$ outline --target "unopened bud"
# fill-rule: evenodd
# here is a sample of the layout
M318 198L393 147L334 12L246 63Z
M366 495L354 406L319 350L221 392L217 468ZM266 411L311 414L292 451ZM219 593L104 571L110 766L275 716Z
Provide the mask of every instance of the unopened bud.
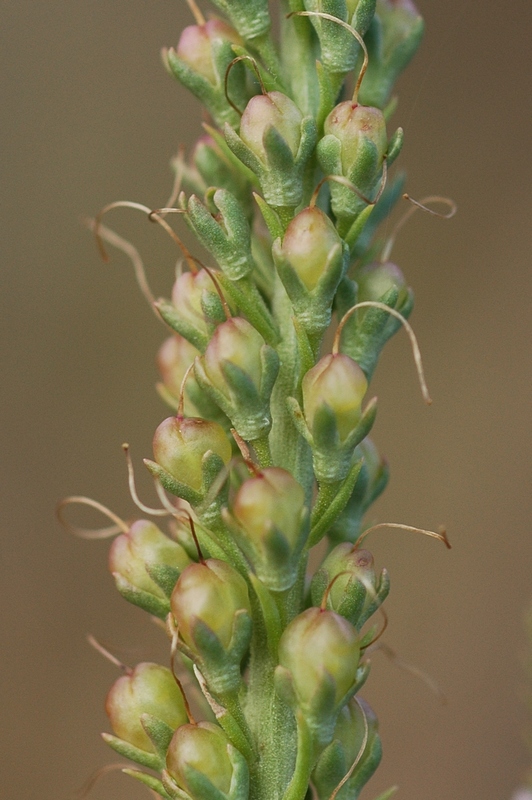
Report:
M233 317L218 326L208 345L203 358L196 360L196 374L198 381L230 419L238 432L245 440L252 441L267 433L271 426L269 408L270 396L279 368L279 360L276 351L266 344L260 333L246 320L240 317Z
M155 752L155 747L142 726L141 721L142 714L149 714L166 723L170 728L175 729L188 721L182 695L170 670L154 663L142 663L137 665L131 674L121 676L112 686L106 699L106 708L114 733L121 739L140 749L151 753Z
M211 84L216 85L219 80L213 60L212 42L217 39L236 44L242 44L242 40L235 30L222 20L216 18L212 18L202 25L194 25L186 27L181 34L177 50L177 56L196 72L208 80Z
M177 333L163 341L157 356L157 365L166 389L175 401L177 407L180 396L181 386L184 376L199 352L195 347L183 337ZM185 413L190 416L195 411L187 395L185 401ZM193 374L187 380L194 380Z
M240 663L249 643L251 633L250 602L246 583L236 570L225 562L212 558L200 563L190 565L180 575L171 598L171 606L181 638L197 656L201 670L213 692L233 691L240 683Z
M217 423L200 418L170 417L162 422L156 430L153 441L153 450L156 463L166 471L174 480L202 494L204 490L203 462L206 455L212 453L218 456L224 464L228 463L232 455L231 443L222 427Z
M215 325L225 319L225 315L223 306L212 279L206 271L202 269L196 273L184 272L176 279L172 291L172 303L178 313L179 317L186 326L206 336L210 335ZM184 329L182 334L190 340Z
M167 567L180 572L189 564L190 560L182 547L163 534L155 524L146 520L138 520L131 527L128 533L122 534L115 539L112 545L109 556L109 568L114 575L118 575L129 584L135 588L163 599L165 594L158 584L150 577L148 570L150 566L161 567Z
M393 263L388 261L384 263L377 262L366 265L357 271L355 277L358 287L358 295L357 299L359 302L368 301L380 301L392 288L398 291L398 299L397 303L400 307L408 295L407 285L402 271Z
M208 722L201 722L196 725L188 724L181 727L175 732L168 749L166 761L168 774L178 787L193 800L204 800L212 795L214 797L242 797L247 796L248 775L244 760L230 744L225 734L218 725Z
M371 708L363 699L358 699L349 703L340 711L334 732L333 742L321 754L313 773L312 779L320 798L329 798L342 779L351 771L345 785L345 797L357 798L360 791L374 773L380 762L382 754L382 749L379 735L377 718ZM356 761L356 767L352 768Z
M272 590L280 591L289 588L297 578L299 556L306 537L305 518L305 496L303 488L291 474L284 469L273 467L264 469L256 476L248 479L240 486L232 506L232 512L239 528L236 532L240 546L252 563L260 579Z
M274 128L287 144L294 157L297 153L301 139L301 125L303 116L298 108L290 98L280 92L275 91L262 95L256 95L248 103L242 117L240 127L240 136L242 140L257 157L265 164L268 160L268 155L264 143L264 136L269 128Z
M330 553L314 576L311 586L312 601L316 604L320 602L327 591L327 607L344 616L359 630L368 618L379 606L388 594L389 588L388 574L384 571L377 579L372 555L368 550L358 549L347 541L336 546Z
M305 418L309 428L316 439L320 439L320 418L324 413L333 414L339 439L342 443L356 427L361 417L361 404L367 389L367 379L357 363L347 355L337 353L324 356L303 378L302 386Z
M339 246L341 255L342 242L330 218L316 206L306 208L296 215L287 227L280 252L296 273L309 292L316 286L325 271L331 256L331 251Z
M357 169L360 165L361 145L371 143L375 149L376 158L378 163L373 168L371 177L375 178L376 166L380 167L388 145L385 120L382 111L377 108L360 105L351 101L345 101L336 106L325 120L324 129L325 134L334 136L341 144L341 154L342 174L358 186L362 183L367 186L367 176L357 176Z

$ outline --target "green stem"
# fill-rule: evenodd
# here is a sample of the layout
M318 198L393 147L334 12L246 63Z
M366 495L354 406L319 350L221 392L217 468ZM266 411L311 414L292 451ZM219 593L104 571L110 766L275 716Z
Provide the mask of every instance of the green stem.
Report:
M310 777L313 765L313 747L311 734L301 711L297 711L297 756L295 768L291 781L283 797L283 800L304 800L308 789Z
M281 90L285 90L284 82L282 76L283 72L277 51L269 33L267 33L252 40L250 44L258 53L264 64L275 79Z
M271 467L273 464L270 448L268 434L266 434L250 442L256 454L261 468Z

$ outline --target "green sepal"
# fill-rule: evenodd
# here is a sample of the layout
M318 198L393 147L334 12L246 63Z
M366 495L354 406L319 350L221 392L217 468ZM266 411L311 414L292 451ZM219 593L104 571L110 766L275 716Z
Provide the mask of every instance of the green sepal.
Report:
M153 715L148 713L143 713L140 720L143 728L150 739L156 751L164 764L169 745L175 731L167 723Z
M253 171L248 168L232 151L229 147L221 131L207 123L203 123L204 130L211 136L222 151L225 157L229 163L242 178L245 182L257 187L259 186L257 178Z
M192 800L189 794L180 789L175 782L166 769L163 769L162 774L162 783L165 790L172 800Z
M275 210L271 208L261 196L256 193L253 193L254 198L259 208L273 240L283 236L284 230L283 226Z
M286 405L293 423L299 433L312 448L314 444L314 440L306 422L303 411L302 411L298 401L292 397L286 397Z
M388 148L386 157L387 159L387 166L390 167L396 159L400 153L404 142L404 131L400 126L391 137L388 143Z
M163 620L165 620L170 610L170 604L168 600L159 598L145 591L135 587L123 578L120 574L115 572L113 575L117 589L124 599L133 604L141 608L150 614Z
M167 793L161 780L152 775L134 769L124 768L122 772L137 780L167 800L171 800L171 796Z
M170 598L174 587L180 574L180 570L170 565L157 563L146 563L146 570L151 579L159 586L168 598Z
M356 244L376 206L372 204L367 206L358 214L345 234L345 240L351 251Z
M236 56L246 56L242 63L252 77L258 88L259 87L256 70L258 71L262 85L267 93L274 91L283 91L283 85L278 79L270 70L263 68L259 61L250 62L250 55L247 49L237 44L233 44L233 51Z
M165 490L174 495L189 502L193 506L198 505L203 498L202 494L178 481L158 464L150 459L144 459L144 463L154 478L157 478Z
M257 37L262 36L270 30L271 22L267 0L213 0L213 4L223 11L229 18L231 22L242 38L251 40Z
M342 76L353 70L356 65L360 49L360 45L349 31L333 21L317 17L311 17L311 22L320 41L321 49L321 61L328 72ZM345 0L321 0L321 2L312 2L306 0L305 4L306 10L325 12L344 22L350 23L362 36L365 32L370 23L374 13L376 0L364 0L358 5L363 7L357 15L358 7L353 15L352 22L348 18L348 14ZM358 26L361 22L364 27L360 30Z
M344 617L355 627L363 608L367 593L365 585L353 575L353 576L345 587L344 596L338 607L334 608L330 600L330 593L327 604L327 607ZM321 567L315 574L312 579L310 591L311 592L312 605L319 606L330 582L330 577L328 571Z
M248 275L255 267L251 251L251 233L249 223L239 200L226 189L213 189L207 192L220 216L220 221L216 220L195 195L191 196L185 206L185 218L201 242L214 257L225 274L233 281Z
M323 126L326 118L333 108L336 101L336 95L331 85L328 74L321 61L316 61L316 72L318 80L319 90L319 108L316 117L317 127L319 135L322 136L323 132Z
M150 753L134 746L116 736L106 733L102 733L102 738L115 752L124 757L139 764L155 771L160 771L164 764L164 759L155 753Z
M311 530L308 541L307 547L310 548L319 542L327 532L328 529L333 523L345 507L353 490L361 469L362 461L357 461L352 466L333 499L328 505L327 509L317 518L312 520Z
M181 335L201 352L203 353L208 345L209 339L208 335L201 331L195 328L189 323L183 320L174 306L168 300L160 299L154 304L163 319L171 329L175 331Z
M366 34L371 24L375 14L376 4L377 0L359 0L351 21L351 25L363 36Z
M216 696L223 696L236 691L240 688L242 681L240 670L240 665L249 645L252 629L252 621L248 612L244 608L235 614L232 635L226 650L216 635L209 626L199 619L194 623L193 632L193 638L200 669L205 678L210 690Z
M391 800L391 798L395 795L398 790L399 786L392 786L379 795L375 800Z
M382 569L378 586L374 596L363 610L356 623L357 630L360 630L365 623L377 610L388 596L390 589L390 580L389 575L386 569ZM368 594L368 600L370 597Z

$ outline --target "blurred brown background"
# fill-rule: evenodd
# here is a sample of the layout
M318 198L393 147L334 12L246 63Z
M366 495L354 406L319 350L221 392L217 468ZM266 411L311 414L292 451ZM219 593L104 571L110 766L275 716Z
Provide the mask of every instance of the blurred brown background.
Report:
M106 567L108 543L88 543L69 538L54 521L54 503L65 494L83 493L100 500L125 517L132 513L120 443L128 439L137 462L150 453L151 433L166 413L155 393L154 353L164 334L137 291L130 266L119 253L105 266L79 219L115 199L134 199L154 207L165 202L171 185L167 163L181 141L190 143L199 130L199 107L161 70L158 48L176 43L179 31L190 19L185 3L168 0L2 0L3 195L2 338L0 384L3 411L1 469L2 666L1 749L5 769L0 794L8 800L66 800L93 770L116 759L98 737L107 727L102 701L117 671L86 645L85 634L91 631L127 661L166 657L163 638L145 616L117 597ZM521 739L527 720L522 704L523 613L532 599L530 388L530 215L529 80L530 3L524 0L490 4L418 0L428 26L424 46L400 85L400 105L394 121L406 128L406 146L400 163L409 171L408 191L415 197L438 192L457 200L460 214L450 223L419 214L401 234L394 255L417 293L413 323L419 337L434 405L429 409L422 404L406 336L399 334L385 352L374 384L381 403L375 438L391 462L392 481L373 518L433 527L445 522L454 546L450 553L433 541L393 531L375 533L370 546L393 574L386 641L441 684L449 700L445 707L417 680L376 655L367 694L380 717L386 756L366 798L397 782L404 800L500 800L508 798L530 760ZM168 294L176 255L163 232L134 212L116 211L108 222L141 246L155 292ZM93 789L94 800L146 798L145 789L114 773ZM151 502L147 481L140 485Z

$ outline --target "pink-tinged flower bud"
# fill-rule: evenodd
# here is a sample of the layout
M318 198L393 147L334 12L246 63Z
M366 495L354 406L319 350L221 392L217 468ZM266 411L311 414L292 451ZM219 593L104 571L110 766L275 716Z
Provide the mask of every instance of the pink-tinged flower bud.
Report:
M199 621L208 627L215 635L224 649L228 649L233 635L236 613L243 610L250 613L249 595L246 583L233 567L226 563L216 559L208 559L204 562L190 565L181 573L171 597L171 607L181 636L187 645L196 653L197 647L195 627Z
M170 670L154 663L142 663L137 665L131 674L121 676L112 686L106 699L106 711L116 736L142 750L152 753L156 751L141 723L141 716L148 713L161 720L174 730L188 721L181 693Z
M258 392L261 386L262 374L261 350L265 343L263 338L250 323L240 317L234 317L218 326L210 341L205 353L204 360L205 373L213 385L220 391L226 394L231 394L222 368L226 362L236 366L251 380Z
M171 567L181 571L189 564L190 560L183 548L163 534L155 524L146 520L138 520L133 524L128 532L117 537L112 544L109 556L109 566L111 573L119 575L132 586L162 599L166 597L164 593L147 572L146 565L159 565Z
M301 125L303 116L298 108L290 98L280 92L274 91L263 95L255 95L249 102L241 118L240 131L240 138L262 162L266 163L268 159L263 140L266 132L272 126L286 142L294 157L297 155L301 139Z
M223 308L212 279L206 271L202 269L196 273L184 272L176 279L172 291L172 304L178 312L180 318L186 323L202 333L208 335L213 325L221 321L224 317ZM215 310L215 315L209 315L208 309Z
M397 289L399 293L398 301L399 305L406 299L408 293L405 279L401 270L393 263L389 261L383 263L373 263L366 265L357 271L355 278L358 286L358 301L378 301L392 289Z
M242 40L236 31L223 21L216 18L212 18L202 25L194 25L186 27L181 34L177 50L177 56L196 72L208 80L213 85L217 85L218 79L213 61L212 44L214 40L221 40L236 44L242 44Z
M303 378L302 387L305 419L310 430L314 435L319 435L320 418L320 409L333 412L339 437L342 443L356 427L361 417L361 404L367 389L367 381L363 372L356 362L347 355L337 353L324 356Z
M296 273L309 292L315 287L324 273L333 249L340 247L340 256L342 252L342 242L330 218L316 206L306 208L296 215L288 225L282 244L281 253Z
M236 495L232 508L234 516L248 535L259 548L264 546L264 541L274 527L281 532L291 547L295 547L300 537L305 497L303 488L289 472L281 468L272 467L263 469L259 475L247 479L240 487Z
M223 428L217 423L200 418L170 417L162 422L156 430L153 441L153 449L155 461L178 482L200 493L203 488L203 479L202 464L204 456L209 452L216 453L226 465L232 456L231 444Z
M334 136L341 142L341 161L343 175L350 178L352 171L356 167L362 140L369 140L375 146L380 163L386 153L388 146L385 121L382 111L376 108L360 105L351 101L345 101L335 107L325 120L324 129L325 134Z
M208 795L196 793L195 789L192 770L203 776L220 792L224 795L228 795L230 790L234 767L229 755L228 748L229 742L225 734L219 726L208 722L201 722L197 725L187 724L176 730L168 748L166 761L168 773L180 789L184 790L194 800L201 800Z
M332 611L315 608L309 608L293 620L284 631L279 643L279 664L290 673L293 687L299 703L303 710L312 710L317 697L331 681L334 687L333 705L338 706L356 682L360 653L359 637L357 631L346 619Z
M165 387L175 399L179 401L181 385L186 372L199 354L198 350L183 337L178 334L174 334L165 340L159 350L157 357L157 365ZM190 401L185 397L185 413L190 415L191 407ZM188 380L194 380L192 374Z
M372 613L374 613L384 600L389 592L389 581L387 572L383 570L380 576L376 575L373 557L368 550L358 549L349 542L343 542L332 550L314 576L311 585L311 593L313 604L321 603L323 596L327 591L327 607L342 615L359 630Z

